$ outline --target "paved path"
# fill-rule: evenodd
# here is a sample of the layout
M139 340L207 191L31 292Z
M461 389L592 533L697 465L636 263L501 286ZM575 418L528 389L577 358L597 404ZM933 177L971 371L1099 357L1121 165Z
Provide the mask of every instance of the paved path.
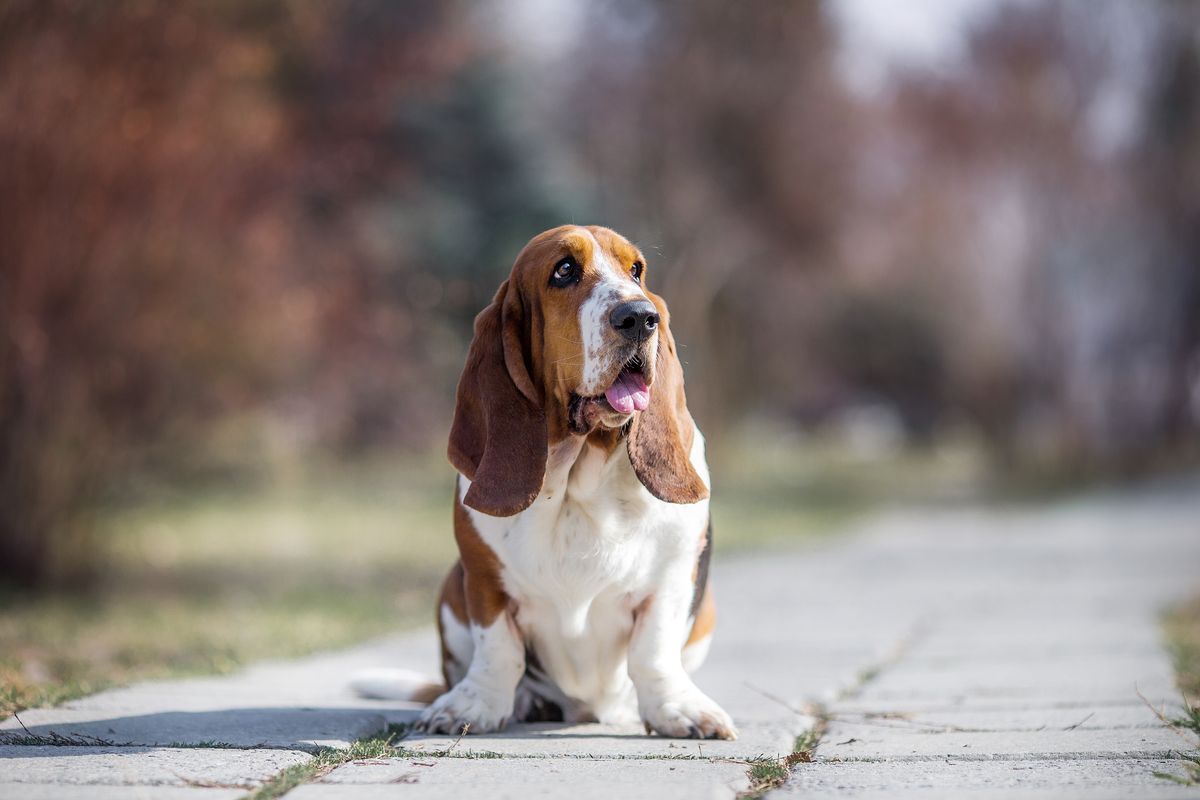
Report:
M830 720L813 762L795 764L790 778L770 797L1197 797L1200 792L1153 777L1154 770L1182 774L1178 754L1188 744L1160 723L1137 693L1157 704L1176 701L1169 662L1160 645L1158 615L1164 606L1200 588L1200 486L1195 481L1029 509L890 513L820 548L719 559L713 571L721 616L713 652L697 681L733 714L743 734L736 743L674 741L602 726L524 726L498 736L408 738L405 757L350 762L287 794L290 800L489 797L658 798L731 797L750 786L746 770L755 759L784 757L815 720L804 712L819 702ZM20 715L0 725L17 743L0 746L0 798L237 798L325 746L339 747L412 719L416 708L355 699L344 688L347 673L366 666L399 665L436 672L436 642L423 630L333 654L257 666L231 677L147 683Z

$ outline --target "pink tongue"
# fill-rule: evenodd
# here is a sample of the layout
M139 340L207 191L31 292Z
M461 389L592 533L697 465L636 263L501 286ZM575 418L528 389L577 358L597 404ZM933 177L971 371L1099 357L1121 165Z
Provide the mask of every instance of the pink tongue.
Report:
M624 414L629 414L636 410L643 411L648 407L650 398L650 391L641 375L637 373L622 371L612 386L606 391L605 396L610 405L618 412Z

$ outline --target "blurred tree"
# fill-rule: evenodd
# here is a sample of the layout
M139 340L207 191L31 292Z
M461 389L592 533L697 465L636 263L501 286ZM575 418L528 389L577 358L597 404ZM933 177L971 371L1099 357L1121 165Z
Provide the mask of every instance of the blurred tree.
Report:
M193 467L219 427L240 419L256 420L235 430L243 460L267 443L263 420L276 416L301 447L320 445L355 450L384 441L426 445L446 425L462 335L508 258L550 215L498 110L504 91L487 81L490 53L459 3L362 0L307 5L275 0L200 5L122 0L99 5L69 0L17 0L0 7L0 574L32 584L75 574L87 562L85 510L123 475L152 459L157 472Z
M81 516L103 490L134 471L179 475L218 443L233 440L242 463L271 448L356 454L379 444L423 446L441 438L471 321L530 234L563 221L605 222L632 236L651 256L650 285L670 299L697 418L714 435L755 413L816 425L856 402L888 405L916 441L962 420L981 433L1000 463L1068 471L1136 468L1195 440L1200 421L1200 84L1196 6L1185 2L997 3L972 30L961 58L941 71L901 70L875 95L853 95L840 79L838 34L825 5L613 0L581 7L578 34L554 60L518 59L484 7L460 2L353 0L176 4L161 0L13 0L0 6L0 575L37 583L63 573L86 527Z
M210 16L164 4L124 3L21 2L5 4L0 21L0 374L0 573L28 583L49 579L80 554L78 514L133 445L181 428L221 407L236 407L280 366L274 357L284 332L256 311L277 293L279 260L260 252L246 264L264 225L263 190L279 131L278 109L254 90L265 58L254 42L229 29L220 34Z
M574 79L562 94L570 109L561 126L591 169L602 209L650 250L657 269L649 280L671 300L699 416L707 428L729 424L745 413L787 414L812 422L849 403L883 401L896 411L914 438L927 438L947 422L966 421L981 434L1001 464L1072 472L1135 468L1196 435L1197 362L1195 112L1195 10L1188 3L997 3L974 25L961 60L943 71L902 70L874 96L851 96L838 78L836 34L821 4L613 3L593 7L585 22L589 46L572 55Z
M1164 239L1168 273L1165 290L1170 317L1167 333L1167 351L1162 364L1162 380L1166 402L1161 414L1161 427L1148 446L1194 440L1200 424L1200 37L1200 6L1187 2L1160 3L1154 65L1147 94L1146 134L1140 147L1130 155L1136 180L1136 201L1141 208L1153 209L1152 230Z
M1192 229L1179 198L1195 194L1195 176L1183 171L1189 137L1162 136L1163 108L1170 107L1168 128L1192 115L1180 84L1195 80L1195 64L1178 70L1195 42L1172 5L1062 3L1048 6L1002 5L973 32L963 70L937 81L915 73L901 81L886 138L917 143L911 163L913 181L895 201L888 252L919 257L895 264L901 283L937 286L928 307L948 348L954 403L985 432L994 452L1007 464L1075 473L1140 468L1181 444L1179 419L1190 392L1185 364L1196 348L1184 333L1195 313L1196 260L1185 255ZM1157 53L1148 78L1130 70L1137 53ZM1148 110L1130 99L1142 94L1153 99ZM915 270L923 265L932 272L924 278Z
M562 115L568 135L578 139L595 178L600 206L611 211L613 224L641 243L652 259L651 286L668 298L694 392L689 396L703 424L713 431L749 408L770 408L806 368L804 350L792 347L813 294L811 283L794 275L827 266L848 190L847 177L856 134L853 107L832 69L837 39L821 5L813 3L732 5L714 0L686 3L607 2L593 7L585 24L590 45L574 55L578 77L569 96L570 113Z

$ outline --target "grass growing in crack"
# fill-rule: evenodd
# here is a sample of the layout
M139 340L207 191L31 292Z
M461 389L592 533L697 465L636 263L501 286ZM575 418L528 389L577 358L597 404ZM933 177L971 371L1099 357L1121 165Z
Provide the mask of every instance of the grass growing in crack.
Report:
M296 787L320 778L339 766L347 763L374 759L393 758L403 754L393 743L407 734L407 726L389 725L386 731L378 735L354 741L346 750L325 747L319 748L309 761L287 767L262 786L247 796L247 800L273 800L282 796Z
M739 800L755 800L785 783L795 765L801 763L810 763L814 760L816 748L828 727L829 717L824 709L817 709L815 713L816 720L814 725L795 739L792 753L781 759L761 759L750 762L750 766L747 774L750 782L750 787L738 795Z
M118 743L96 737L84 736L77 734L72 734L65 736L52 732L48 735L36 734L19 734L6 732L0 735L0 745L8 746L55 747L113 747L128 746L129 743Z
M471 760L478 760L512 758L541 758L542 756L533 755L529 756L515 755L508 755L494 751L480 750L460 750L456 751L449 748L442 750L422 750L402 748L398 748L393 757L415 758L419 757L436 758L453 758Z
M794 744L793 753L789 757L793 763L808 763L813 761L816 749L828 726L829 717L824 712L817 716L817 721L814 726L797 737Z
M751 792L756 796L769 789L780 785L787 779L789 772L783 760L771 759L753 763L748 772L748 776L751 782Z
M1181 776L1161 771L1154 771L1153 776L1185 786L1200 786L1200 754L1195 755L1186 755L1181 759L1185 775Z
M23 746L84 747L126 747L133 746L133 742L123 742L119 743L112 740L81 733L71 733L63 735L51 730L45 734L36 734L28 729L17 714L13 714L13 718L21 725L22 733L7 731L0 732L0 745Z
M1191 705L1185 698L1183 703L1182 712L1180 715L1171 718L1171 722L1178 728L1188 730L1200 737L1200 707Z

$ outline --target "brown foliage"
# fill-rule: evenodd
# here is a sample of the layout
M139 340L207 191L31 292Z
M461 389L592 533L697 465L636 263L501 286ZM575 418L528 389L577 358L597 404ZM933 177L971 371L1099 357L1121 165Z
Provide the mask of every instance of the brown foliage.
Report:
M368 254L352 213L372 200L374 186L406 169L406 159L380 142L392 99L408 86L428 86L463 58L465 47L433 4L400 16L340 3L305 6L275 2L225 4L28 2L5 5L0 20L0 572L23 581L45 580L64 568L81 525L78 516L110 478L144 448L162 441L185 444L209 421L281 400L316 363L334 374L301 392L322 397L333 433L356 418L342 384L363 384L362 352L396 353L405 310L381 308L373 301L380 258ZM368 368L393 399L400 376L377 356ZM319 213L334 204L341 214Z

